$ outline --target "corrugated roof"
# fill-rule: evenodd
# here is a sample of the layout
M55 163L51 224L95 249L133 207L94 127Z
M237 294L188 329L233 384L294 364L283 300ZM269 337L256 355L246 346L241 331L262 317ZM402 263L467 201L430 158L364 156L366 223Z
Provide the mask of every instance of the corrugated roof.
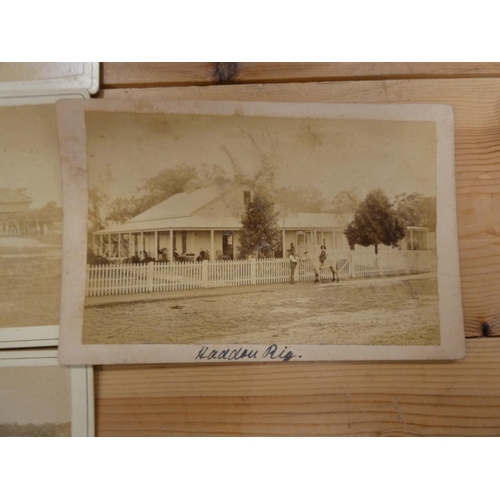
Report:
M195 190L190 193L179 193L165 200L136 216L129 222L155 221L161 219L166 219L189 216L202 207L216 199L229 190L212 186Z
M217 216L204 213L195 213L203 207L242 184L249 185L244 182L230 188L214 186L198 189L189 193L179 193L167 199L133 218L124 224L109 227L94 234L120 233L168 230L239 230L241 226L240 217L229 214L222 216ZM344 228L353 218L353 214L313 213L289 213L284 212L278 218L279 228L302 230Z
M121 225L111 226L94 234L141 232L167 230L209 230L213 229L218 230L239 230L241 227L241 222L239 218L234 216L214 217L203 215L195 215L187 217L167 218L155 220L142 221L132 220L127 223ZM335 229L343 229L352 219L352 215L347 214L314 213L297 213L278 218L278 224L280 228L288 230Z
M219 217L212 217L201 215L195 216L160 219L152 221L131 221L121 225L111 226L105 229L95 232L95 234L120 233L163 230L199 230L222 229L227 230L232 229L236 230L242 227L239 218L233 216Z
M0 203L29 203L33 200L27 196L15 190L7 188L0 188Z

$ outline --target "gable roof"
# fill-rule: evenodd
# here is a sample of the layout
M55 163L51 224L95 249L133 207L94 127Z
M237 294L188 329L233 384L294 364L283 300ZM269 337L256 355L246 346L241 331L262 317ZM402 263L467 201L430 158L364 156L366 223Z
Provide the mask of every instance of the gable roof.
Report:
M241 230L241 221L238 217L229 214L224 216L213 217L198 213L188 217L161 218L156 220L138 221L130 221L122 225L112 226L94 233L95 234L121 233L174 230ZM277 219L278 225L281 229L290 230L331 230L344 229L347 224L352 220L352 214L314 213L295 213Z
M222 186L212 186L198 189L191 192L183 192L172 196L143 212L130 220L129 223L152 221L182 217L187 217L193 215L194 213L215 200L239 186L248 184L240 183L229 188Z
M0 203L31 203L31 198L15 190L7 188L0 188Z
M123 224L112 225L105 229L95 232L94 234L122 233L161 230L206 230L210 229L223 230L241 230L241 218L234 214L227 213L215 216L200 210L238 187L245 186L251 189L251 185L247 182L242 182L228 188L227 186L213 186L197 189L189 193L185 192L176 194L145 211ZM295 213L284 212L277 219L279 228L287 230L342 229L353 219L353 214L317 213Z

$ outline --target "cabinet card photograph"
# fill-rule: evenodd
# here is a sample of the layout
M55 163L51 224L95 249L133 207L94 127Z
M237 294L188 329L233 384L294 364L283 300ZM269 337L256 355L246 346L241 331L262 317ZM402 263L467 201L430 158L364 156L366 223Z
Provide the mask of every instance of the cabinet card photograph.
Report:
M78 91L83 90L93 94L99 90L99 62L0 62L0 96L7 95L25 96L30 95L39 95L41 91Z
M49 437L94 436L93 372L91 367L65 367L58 364L56 349L34 350L8 350L0 352L0 437Z
M62 192L55 111L54 103L22 106L0 106L0 168L1 176L0 199L0 311L0 327L7 328L59 325L62 251Z
M72 94L50 94L33 97L0 99L0 349L57 345L60 310L62 258L62 186L57 133L55 103L58 98L84 98L88 93L83 92Z
M90 102L61 102L57 105L65 204L63 294L60 359L65 363L292 361L368 359L454 359L464 355L464 344L455 205L453 108L437 105L359 105L101 100Z

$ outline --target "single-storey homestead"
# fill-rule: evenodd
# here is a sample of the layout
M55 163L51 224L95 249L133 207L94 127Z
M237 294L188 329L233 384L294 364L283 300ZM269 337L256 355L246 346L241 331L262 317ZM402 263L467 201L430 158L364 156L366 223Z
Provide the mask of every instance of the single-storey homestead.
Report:
M119 260L136 256L140 258L147 256L157 260L166 259L173 261L177 255L184 260L193 260L203 252L210 260L221 259L234 259L238 257L237 252L241 227L241 215L254 196L254 191L249 183L243 182L228 188L220 186L200 187L193 182L188 185L186 192L177 194L161 202L123 224L112 226L94 233L93 242L94 251L97 255ZM330 250L349 250L349 245L344 234L345 227L353 218L352 214L316 213L294 213L281 210L277 221L282 233L282 241L274 257L284 257L293 244L300 254L306 251L318 253L320 245L325 245ZM426 228L409 228L408 242L415 232Z
M29 211L32 200L27 196L20 191L7 188L0 188L0 213L14 213L27 212Z
M185 256L191 260L200 254L201 250L208 252L210 260L221 258L231 259L236 258L239 241L238 233L241 229L241 215L254 196L254 191L250 185L244 182L228 188L216 186L197 188L191 185L185 192L174 195L133 218L124 224L112 226L94 233L94 252L104 257L122 259L136 255L143 256L145 251L149 257L159 259L164 255L170 261L174 260L174 253ZM282 243L276 253L276 257L283 257L283 248L288 250L293 242L297 251L314 250L324 243L328 248L349 249L343 230L352 216L324 213L286 213L282 212L277 220L282 232Z

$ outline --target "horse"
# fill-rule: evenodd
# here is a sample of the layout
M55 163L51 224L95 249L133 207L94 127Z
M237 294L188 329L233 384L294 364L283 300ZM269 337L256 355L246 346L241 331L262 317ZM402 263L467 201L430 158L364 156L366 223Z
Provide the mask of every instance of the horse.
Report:
M332 273L332 282L339 282L339 276L336 270L336 261L327 256L323 263L321 263L318 256L314 257L309 256L307 251L305 252L301 260L309 260L312 264L314 270L315 276L315 283L320 282L319 271L324 268L329 268Z

